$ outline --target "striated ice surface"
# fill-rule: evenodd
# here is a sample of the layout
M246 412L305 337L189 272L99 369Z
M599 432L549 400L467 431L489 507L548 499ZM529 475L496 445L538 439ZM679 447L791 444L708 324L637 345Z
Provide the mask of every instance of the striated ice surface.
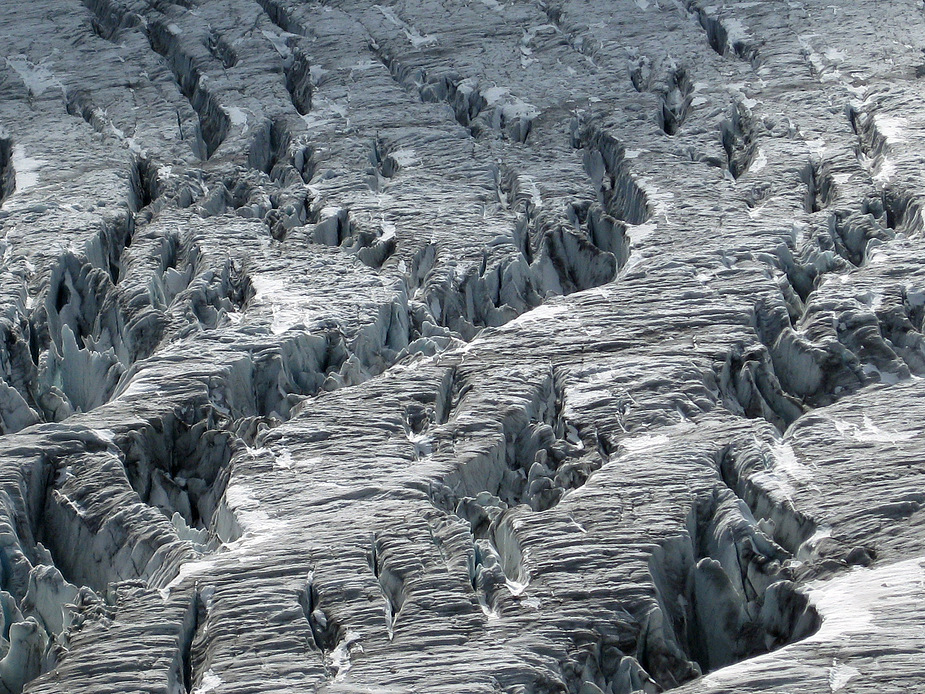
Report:
M34 0L0 7L0 694L406 693L588 694L762 692L821 694L923 691L925 271L921 199L925 184L925 120L920 99L925 17L917 0L779 2L679 0L417 0Z

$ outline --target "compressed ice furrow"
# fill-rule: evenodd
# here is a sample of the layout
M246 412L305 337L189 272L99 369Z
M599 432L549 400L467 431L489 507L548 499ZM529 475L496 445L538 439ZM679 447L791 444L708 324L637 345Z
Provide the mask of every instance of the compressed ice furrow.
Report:
M0 205L6 197L12 194L15 189L15 171L12 160L13 146L12 142L10 138L0 138Z
M804 170L802 177L807 189L804 208L807 213L816 213L829 206L837 193L837 189L828 166L828 162L820 161L810 161Z
M632 177L626 157L626 148L621 142L601 128L589 125L579 139L585 146L584 166L587 173L594 183L608 212L616 218L637 225L646 222L651 216L647 196Z
M666 88L662 96L661 113L657 116L661 127L667 135L676 135L683 124L692 100L691 94L693 87L690 77L683 68L678 68L668 76Z
M233 47L225 37L213 31L209 37L207 46L210 52L216 60L220 61L225 69L231 68L235 66L238 60L237 54Z
M716 16L716 7L704 5L700 0L684 0L685 7L696 17L706 34L707 40L711 48L718 54L722 56L729 55L751 63L754 68L761 63L758 44L739 18L732 16Z
M757 148L751 123L751 117L744 105L737 103L732 108L730 117L723 124L721 129L722 143L726 153L728 170L733 179L737 179L747 172L755 159Z
M189 100L199 119L199 149L197 153L200 158L206 160L212 156L224 140L231 122L229 117L215 98L203 84L202 75L196 67L194 57L183 52L176 45L170 26L159 23L148 23L147 34L152 49L166 58L175 75L181 93Z
M588 26L571 20L570 16L565 15L563 5L551 2L539 2L540 8L555 28L567 37L568 45L574 50L584 56L593 64L595 56L601 49L600 42L595 40L592 36L588 36Z
M275 0L256 0L274 24L285 31L295 34L299 34L303 33L302 27L294 17L288 3Z

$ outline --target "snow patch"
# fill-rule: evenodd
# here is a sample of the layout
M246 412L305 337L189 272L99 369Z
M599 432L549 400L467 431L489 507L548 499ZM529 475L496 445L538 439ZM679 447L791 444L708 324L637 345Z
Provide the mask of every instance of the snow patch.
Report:
M39 179L38 172L42 165L47 164L46 160L36 159L28 157L22 145L13 145L12 161L15 174L15 190L21 192L26 190L36 185Z
M799 461L796 456L795 452L790 443L784 442L783 443L772 445L771 449L775 460L775 469L780 470L786 474L788 478L796 482L803 484L810 482L813 478L813 474L810 468Z
M735 18L724 18L723 25L726 30L729 44L733 45L740 42L744 42L751 38L751 34L742 21Z
M272 519L248 486L233 482L226 488L223 502L233 513L243 534L240 538L226 544L226 548L247 554L250 549L259 548L264 544L267 538L275 534L285 524L281 521ZM198 564L203 562L194 562Z
M242 109L237 107L226 107L224 108L233 126L242 126L242 134L247 133L248 129L248 120L246 112Z
M294 466L293 459L290 450L284 450L279 454L274 456L274 467L278 469L291 470Z
M796 482L798 486L808 486L812 489L819 489L811 484L814 478L811 469L799 462L793 449L789 443L784 442L767 447L772 460L767 470L756 472L755 480L770 489L775 489L786 501L791 501L798 491L792 482Z
M308 306L306 301L293 293L291 286L287 282L274 278L256 275L252 277L252 285L255 290L254 302L261 302L269 304L272 318L270 330L272 334L279 335L298 325L308 325L317 313Z
M438 43L437 38L432 35L423 35L414 26L407 23L402 20L389 8L384 7L380 5L373 5L373 7L379 10L388 21L403 31L414 48L418 48L425 46L434 45Z
M638 453L644 451L648 451L666 446L670 441L670 437L664 434L648 435L649 434L620 440L620 446L624 449L626 453Z
M838 662L837 658L833 658L832 666L829 670L828 681L830 689L833 694L846 686L849 680L856 676L861 674L858 669Z
M511 95L509 89L502 87L495 86L482 91L481 95L485 101L487 107L493 108L508 121L524 118L532 119L537 117L539 110L534 106Z
M907 441L916 437L919 432L913 431L904 432L886 431L876 426L869 416L863 415L863 427L832 417L833 424L839 433L860 442L887 443L894 444L899 441Z
M552 305L546 304L524 313L505 324L502 329L509 330L516 326L531 322L546 320L563 314L568 312L568 307L564 305Z
M309 71L311 81L314 86L318 86L320 83L324 75L330 72L318 65L311 65Z
M57 87L61 89L62 93L66 94L65 87L51 71L41 63L37 64L31 62L25 55L20 54L5 58L7 66L15 72L32 95L36 97L40 96L51 87Z
M386 221L381 221L380 226L382 232L379 238L380 241L386 241L391 239L395 236L397 229L396 225L390 222Z
M822 138L818 138L816 139L806 141L807 148L811 153L821 157L824 155L826 148L826 141Z
M873 121L875 126L880 133L890 145L902 142L906 139L904 135L904 129L909 124L906 118L894 116L888 116L878 113L873 116Z
M262 30L263 34L281 56L285 58L291 54L285 38L277 33L267 30Z
M652 178L645 177L638 180L638 185L644 192L653 209L653 213L652 218L662 218L670 224L669 215L675 196L673 192L669 191L662 192L659 188L652 183Z
M830 643L841 637L867 632L874 628L875 616L887 616L887 612L892 606L894 615L902 602L917 603L922 600L925 584L925 570L922 566L925 556L893 564L869 568L858 567L851 571L824 581L817 581L807 585L806 592L823 619L820 629L806 640L811 642Z
M174 579L163 588L158 590L163 600L167 600L172 590L180 585L188 578L210 569L216 564L218 558L214 558L197 561L191 561L183 563L180 567L178 573Z
M905 616L908 611L917 607L925 596L925 556L897 563L873 568L857 567L851 571L826 580L820 580L809 583L804 590L823 620L819 631L803 640L786 646L774 652L755 657L710 673L701 680L701 685L709 689L728 687L732 692L738 683L792 666L797 658L809 667L813 667L810 653L804 648L807 643L838 644L848 651L848 643L852 642L861 647L870 633L886 628L879 623ZM849 680L861 674L856 668L833 660L832 666L826 668L823 674L833 694L845 687Z
M402 148L390 153L390 155L401 167L406 168L413 165L421 163L421 159L417 154L415 150L410 148Z
M885 157L884 157L877 173L873 177L874 182L881 185L885 185L891 181L895 175L896 171L896 166L892 161Z
M336 669L337 673L334 679L335 682L343 681L352 666L351 657L354 645L360 640L360 633L348 629L343 639L334 650L331 654L330 659L332 666ZM363 651L362 647L357 644L356 648L359 652Z
M207 694L210 692L216 691L221 684L223 684L223 680L210 668L203 676L199 686L192 691L192 694Z
M536 209L543 207L543 202L541 194L533 178L528 176L521 176L520 179L521 184L525 183L528 184L528 188L531 199L531 201Z
M523 594L527 587L529 583L523 583L509 579L506 579L505 584L508 589L513 596L518 597Z

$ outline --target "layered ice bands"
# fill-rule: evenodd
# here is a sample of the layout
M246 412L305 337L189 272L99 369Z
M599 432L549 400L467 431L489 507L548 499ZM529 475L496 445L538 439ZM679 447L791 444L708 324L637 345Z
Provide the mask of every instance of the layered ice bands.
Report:
M484 0L35 0L0 7L0 694L386 693L629 694L636 692L827 694L924 691L925 479L925 281L922 203L925 126L920 99L925 18L918 1Z

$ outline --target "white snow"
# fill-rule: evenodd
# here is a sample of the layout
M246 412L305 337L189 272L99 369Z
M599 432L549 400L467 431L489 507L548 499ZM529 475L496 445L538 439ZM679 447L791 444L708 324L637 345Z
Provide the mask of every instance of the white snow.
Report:
M648 451L664 447L670 443L670 437L664 434L647 434L635 437L627 438L620 441L620 446L624 449L626 453L638 453L644 451Z
M508 330L514 327L530 322L546 320L567 313L569 309L566 305L557 305L545 304L524 313L504 325L502 330Z
M831 537L831 526L824 525L817 528L814 533L800 544L794 558L798 561L808 561L812 559L817 546L821 540Z
M873 117L873 121L876 128L885 139L888 144L894 144L902 142L906 139L904 135L904 129L909 124L906 118L894 116L889 116L877 113Z
M339 682L344 680L348 672L352 668L351 657L354 644L360 640L360 635L358 632L348 629L343 639L330 655L330 663L337 672L334 681ZM357 644L356 647L359 652L362 652L362 647Z
M481 95L486 102L486 106L495 109L498 115L509 121L521 118L536 118L540 111L536 107L510 94L510 90L504 87L494 86L481 91Z
M832 666L829 670L828 680L830 689L833 694L846 686L850 679L861 674L858 669L838 662L837 658L833 658Z
M110 429L92 429L93 433L103 440L111 445L115 446L115 433Z
M479 606L489 622L495 621L500 619L500 614L495 610L490 607L483 593L479 590L478 598Z
M925 556L897 563L869 568L859 567L826 580L813 581L804 588L823 620L820 629L808 638L767 654L752 658L711 673L701 680L701 685L707 688L734 687L736 683L763 673L780 672L796 663L811 667L812 650L807 651L803 645L813 643L845 646L851 642L861 645L868 641L870 634L890 628L883 622L908 619L908 613L920 605L925 594ZM863 674L849 663L832 660L832 667L825 667L817 676L827 683L834 694L846 686L850 680Z
M490 107L496 104L509 94L509 90L502 87L495 86L487 89L482 92L482 96Z
M389 240L395 236L397 229L396 225L387 221L383 221L379 224L382 231L382 235L378 238L382 241Z
M885 157L884 157L880 166L877 172L873 177L874 182L881 185L885 185L891 181L895 175L896 171L896 166L892 161Z
M828 580L811 583L806 589L810 599L823 618L822 628L806 640L823 643L854 634L861 634L875 628L875 618L897 603L921 601L925 579L925 571L922 566L925 556L874 568L857 568Z
M272 334L279 335L298 325L307 325L318 312L309 307L308 302L293 291L288 282L272 277L256 275L252 277L252 285L255 290L254 303L264 303L269 305L272 314L271 329Z
M175 578L163 588L158 590L163 600L167 600L170 594L171 590L182 584L188 578L195 575L212 568L216 564L218 557L214 556L212 558L196 561L188 561L181 565Z
M669 213L672 208L672 203L675 197L674 193L670 191L663 191L653 183L653 179L648 177L643 177L638 180L638 185L645 193L647 198L653 209L653 220L660 217L670 224Z
M798 460L791 444L787 442L783 442L771 446L771 450L775 460L775 470L780 470L791 480L801 484L805 484L812 481L814 476L812 470Z
M248 132L248 118L246 113L243 109L236 107L224 107L227 114L233 126L243 126L242 131L242 135Z
M63 94L66 90L60 80L42 63L36 64L31 62L25 55L20 54L5 58L6 63L9 68L16 72L26 87L33 96L40 97L49 87L59 87Z
M293 459L290 450L283 450L282 452L274 456L274 467L278 469L291 470L294 466Z
M826 148L826 141L822 138L815 139L806 141L807 147L811 153L820 156L820 157L824 155Z
M401 167L406 168L413 165L421 163L421 160L414 149L408 148L401 148L391 153L390 155Z
M531 177L522 175L518 177L518 182L528 190L533 204L537 210L543 206L543 202L541 194L537 186L535 180Z
M365 59L358 62L350 67L351 72L355 70L364 71L378 68L382 67L382 63L371 59Z
M268 539L278 534L286 526L285 522L271 517L264 509L250 488L232 479L226 490L220 506L222 512L232 514L241 534L238 538L223 544L224 551L205 560L185 563L180 568L178 576L159 592L166 598L172 588L177 586L186 578L213 567L217 562L224 560L230 555L236 555L237 560L241 562L252 561L254 557L258 556Z
M21 192L26 190L34 186L38 183L39 177L38 172L42 166L47 163L46 160L31 158L26 155L24 146L20 145L13 146L12 161L15 174L15 190Z
M643 240L653 234L657 229L657 223L651 221L637 225L626 224L626 234L630 239L632 245L635 246L639 245Z
M262 30L263 34L281 56L285 58L289 56L290 53L289 48L284 37L274 32L267 30Z
M876 426L869 416L863 415L863 427L832 417L833 424L839 433L860 442L887 443L893 443L910 440L918 435L917 431L898 432L894 430L886 431Z
M210 668L203 676L199 686L194 689L191 694L206 694L217 690L219 686L223 684L223 680Z
M508 589L513 596L517 597L523 594L527 587L528 587L528 583L523 583L509 579L506 579L505 584Z
M726 30L729 44L732 45L740 41L744 41L750 38L751 34L742 21L735 18L723 18L723 25Z
M436 36L430 35L423 35L412 25L408 24L402 20L389 8L384 7L380 5L373 5L373 7L379 10L388 21L403 31L414 48L419 48L423 46L434 45L438 42Z
M311 81L314 86L318 86L322 80L323 76L329 72L320 66L315 64L310 66L309 72ZM370 60L369 62L375 64L375 62Z
M786 442L770 445L767 449L773 461L770 469L757 472L755 476L755 482L761 484L770 490L776 490L784 499L791 500L797 494L797 486L807 486L812 489L817 489L812 483L814 477L811 469L799 462L791 445ZM761 445L756 438L756 445Z

